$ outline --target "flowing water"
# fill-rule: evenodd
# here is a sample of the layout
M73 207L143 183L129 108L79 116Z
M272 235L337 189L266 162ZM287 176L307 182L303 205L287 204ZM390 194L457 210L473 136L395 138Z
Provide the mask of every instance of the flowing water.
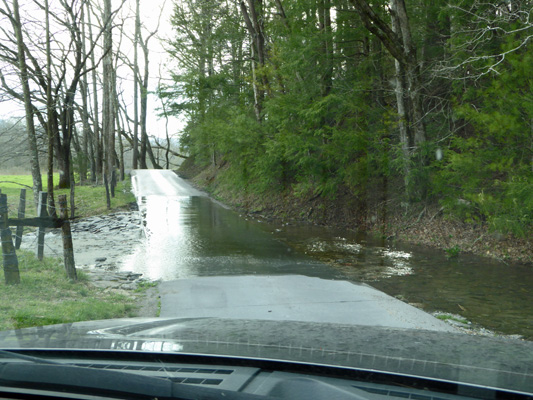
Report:
M533 268L529 266L499 262L492 259L466 254L449 259L445 252L426 247L375 239L366 234L312 226L273 227L277 238L291 245L297 250L333 266L351 281L365 282L387 293L417 306L429 312L440 312L455 316L499 333L511 335L521 335L533 341Z
M139 207L143 216L146 242L135 251L124 264L123 268L144 274L147 278L166 280L204 276L223 275L276 274L298 274L338 280L344 276L341 272L310 257L295 251L290 245L275 239L256 222L247 220L212 201L208 197L170 196L145 196L140 202Z
M519 265L509 265L485 258L460 254L456 259L448 259L443 251L373 239L365 234L305 225L298 226L274 225L244 218L205 197L148 195L142 198L139 205L144 218L146 241L127 261L123 268L144 274L147 278L167 280L200 276L258 274L299 274L329 279L340 279L366 283L430 312L439 311L464 318L472 323L497 332L520 335L533 341L533 268Z

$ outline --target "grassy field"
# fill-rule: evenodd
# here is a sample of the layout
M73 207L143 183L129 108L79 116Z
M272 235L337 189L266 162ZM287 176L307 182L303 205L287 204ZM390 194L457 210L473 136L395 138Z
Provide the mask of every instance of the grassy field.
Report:
M49 258L40 263L31 252L17 251L21 282L17 285L5 285L2 275L0 282L0 331L11 329L88 320L125 317L133 316L135 312L135 300L131 297L102 290L89 285L87 277L82 272L78 271L79 281L71 282L66 276L62 261Z
M131 182L128 178L124 181L119 183L115 190L115 197L111 199L111 210L107 210L105 189L102 185L94 186L90 185L86 186L75 186L75 216L82 217L101 214L126 207L136 200L131 192ZM33 201L32 182L31 175L0 175L0 191L8 196L8 204L11 216L15 217L17 213L20 193L20 188L26 188L26 216L36 216L36 208ZM54 192L54 197L57 201L58 194L66 194L70 202L70 189L54 190ZM43 185L43 191L47 191L46 176L43 175L42 179ZM54 182L58 182L59 178L58 174L54 174Z
M71 282L66 276L62 262L56 259L49 258L40 263L32 252L17 251L21 281L19 285L5 285L3 271L0 275L0 330L79 321L133 316L135 309L135 298L92 287L83 273L78 271L79 281ZM75 197L77 216L89 216L108 212L106 205L105 188L101 186L76 186ZM9 217L16 217L18 207L20 188L32 185L31 175L0 175L0 190L8 195ZM112 199L112 211L125 208L135 200L130 190L130 179L120 183L116 189L116 197ZM35 216L32 190L27 188L27 209L26 216ZM66 194L70 200L69 190L55 190L55 199L60 194ZM43 176L43 182L47 181Z

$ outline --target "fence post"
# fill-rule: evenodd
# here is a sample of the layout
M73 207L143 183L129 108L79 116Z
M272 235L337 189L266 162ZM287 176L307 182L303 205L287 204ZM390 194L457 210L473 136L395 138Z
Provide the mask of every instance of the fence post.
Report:
M60 217L62 220L62 234L63 244L64 264L67 275L69 279L73 280L77 280L77 276L75 264L72 239L71 232L70 223L68 219L67 202L67 195L60 195L58 197L60 212Z
M20 283L20 276L18 266L18 260L15 249L13 245L11 231L8 225L8 216L7 195L3 194L0 194L0 230L1 244L3 256L3 264L5 280L6 284L16 284Z
M37 213L37 217L48 217L47 208L47 192L42 192L42 190L39 194L39 201ZM37 255L39 260L42 261L44 257L44 246L45 228L39 225L38 230L38 248Z
M20 219L24 219L25 215L26 195L26 189L22 188L20 192L20 195L18 211L18 218ZM20 249L22 238L24 227L23 225L18 225L16 229L15 242L15 249Z

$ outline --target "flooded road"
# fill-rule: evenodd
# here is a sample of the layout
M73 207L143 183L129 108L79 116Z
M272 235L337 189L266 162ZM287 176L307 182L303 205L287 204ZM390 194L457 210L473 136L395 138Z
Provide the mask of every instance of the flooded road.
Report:
M155 280L168 280L216 275L295 274L332 279L342 279L343 273L305 255L294 251L290 245L273 239L271 234L263 230L258 223L241 218L234 212L223 207L189 186L174 175L169 177L170 182L158 182L160 187L139 187L143 179L134 180L134 187L137 191L139 208L144 220L144 227L146 242L135 251L124 264L124 269L144 274L147 278ZM134 171L138 176L149 171Z
M445 252L425 247L376 239L363 233L312 226L270 226L276 238L291 245L296 250L335 267L347 280L366 283L388 294L410 303L429 312L441 312L459 320L466 319L472 323L500 333L511 335L521 335L533 341L533 267L516 264L508 264L491 259L462 253L456 258L447 258Z
M386 293L413 304L429 312L440 311L505 334L517 334L533 340L533 268L517 265L508 265L480 257L461 255L455 259L448 259L442 251L376 240L363 234L311 226L279 226L246 219L214 202L173 175L168 176L172 182L160 181L156 187L141 188L134 175L133 182L137 192L140 211L144 217L145 242L124 264L124 269L145 274L146 278L164 280L219 275L263 275L296 274L322 278L365 282ZM133 171L140 174L145 171Z

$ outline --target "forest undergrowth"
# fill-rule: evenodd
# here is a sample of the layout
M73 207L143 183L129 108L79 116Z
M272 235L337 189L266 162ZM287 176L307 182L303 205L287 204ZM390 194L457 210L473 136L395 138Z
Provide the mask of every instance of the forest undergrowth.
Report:
M533 265L533 242L530 234L520 238L510 233L505 234L489 229L488 224L467 222L456 216L448 214L437 201L406 204L397 193L402 182L388 183L390 189L385 191L382 183L370 185L365 198L355 197L348 188L339 188L335 196L325 197L310 193L302 194L289 187L282 191L275 189L260 193L249 190L238 190L223 177L227 167L201 166L188 159L177 172L179 176L189 180L192 184L206 191L215 198L242 213L261 219L286 223L307 223L351 230L360 230L378 236L418 245L428 246L445 252L448 257L456 257L461 253L469 253L492 258L507 263L521 263Z

